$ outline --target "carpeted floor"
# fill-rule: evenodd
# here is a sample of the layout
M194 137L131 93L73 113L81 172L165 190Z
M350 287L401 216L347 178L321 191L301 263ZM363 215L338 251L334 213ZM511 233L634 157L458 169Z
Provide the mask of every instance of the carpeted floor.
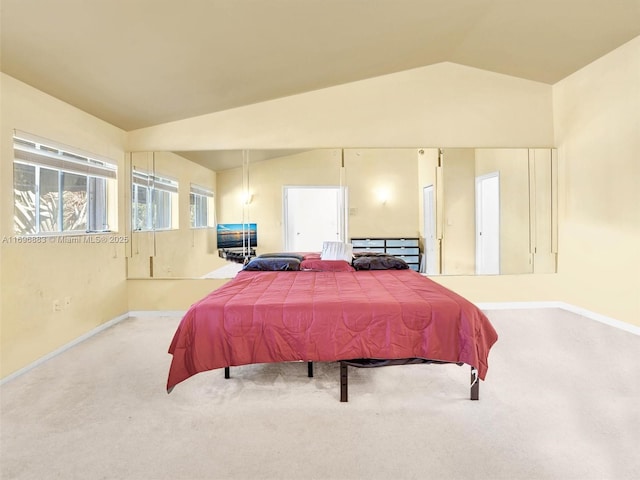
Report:
M349 403L339 403L339 369L337 364L316 364L315 378L307 378L305 363L248 366L231 369L233 379L225 380L222 371L206 372L181 383L167 396L165 386L170 356L165 352L180 318L163 316L130 318L1 386L1 479L469 479L640 479L640 337L559 309L487 311L500 337L491 354L487 380L481 384L479 402L468 401L469 368L452 365L415 365L370 369L350 368Z

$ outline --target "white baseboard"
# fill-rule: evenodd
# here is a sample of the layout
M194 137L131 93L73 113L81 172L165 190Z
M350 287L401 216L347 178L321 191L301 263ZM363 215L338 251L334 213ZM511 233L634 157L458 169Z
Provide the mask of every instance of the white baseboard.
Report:
M481 302L474 304L482 310L500 310L523 309L533 309L556 308L564 308L563 303L554 301L529 301L525 302Z
M185 316L186 310L178 311L166 311L152 310L150 311L146 310L141 311L130 311L128 314L129 317L138 317L161 316L181 316L179 317Z
M566 310L586 317L591 319L614 327L636 335L640 335L640 326L633 325L613 318L590 311L586 309L562 302L558 302L563 306L559 307Z
M482 310L534 309L555 308L566 310L636 335L640 335L640 327L623 322L564 302L554 301L545 301L543 302L483 302L475 304ZM135 317L164 316L183 316L186 311L131 311L115 318L99 326L17 371L0 380L0 386L27 372L54 357L66 351L91 337L115 325L128 318Z
M489 303L477 303L476 305L483 310L497 310L520 309L534 309L557 308L572 312L607 325L623 330L636 335L640 335L640 326L636 326L607 316L596 313L586 309L563 302L557 301L545 301L541 302L511 302Z
M129 313L125 313L100 325L70 342L36 360L35 361L0 380L0 386L36 367L56 356L66 351L93 336L113 326L130 317Z

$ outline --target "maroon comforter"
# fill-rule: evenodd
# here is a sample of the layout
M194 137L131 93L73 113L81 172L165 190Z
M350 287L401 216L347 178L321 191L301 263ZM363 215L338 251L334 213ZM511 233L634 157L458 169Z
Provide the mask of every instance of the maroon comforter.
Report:
M231 281L193 305L181 321L168 351L173 355L167 383L168 390L196 373L224 367L258 363L294 361L333 361L364 358L383 359L423 358L450 362L465 363L478 369L479 378L484 379L488 368L487 358L491 347L497 340L497 334L485 315L466 299L412 270L385 270L381 271L329 272L289 271L283 272L241 272Z

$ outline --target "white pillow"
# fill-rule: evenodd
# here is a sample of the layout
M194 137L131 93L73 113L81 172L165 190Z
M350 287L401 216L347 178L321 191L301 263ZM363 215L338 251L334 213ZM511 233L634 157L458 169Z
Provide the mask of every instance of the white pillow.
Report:
M323 248L321 254L321 260L343 260L351 263L353 258L353 251L352 244L335 241L324 241L323 244Z

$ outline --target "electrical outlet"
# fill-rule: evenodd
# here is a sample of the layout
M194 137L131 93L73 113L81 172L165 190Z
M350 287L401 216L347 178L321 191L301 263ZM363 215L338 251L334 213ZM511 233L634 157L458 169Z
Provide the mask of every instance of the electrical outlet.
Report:
M60 301L56 299L56 300L53 301L53 312L58 312L62 310L62 307Z

